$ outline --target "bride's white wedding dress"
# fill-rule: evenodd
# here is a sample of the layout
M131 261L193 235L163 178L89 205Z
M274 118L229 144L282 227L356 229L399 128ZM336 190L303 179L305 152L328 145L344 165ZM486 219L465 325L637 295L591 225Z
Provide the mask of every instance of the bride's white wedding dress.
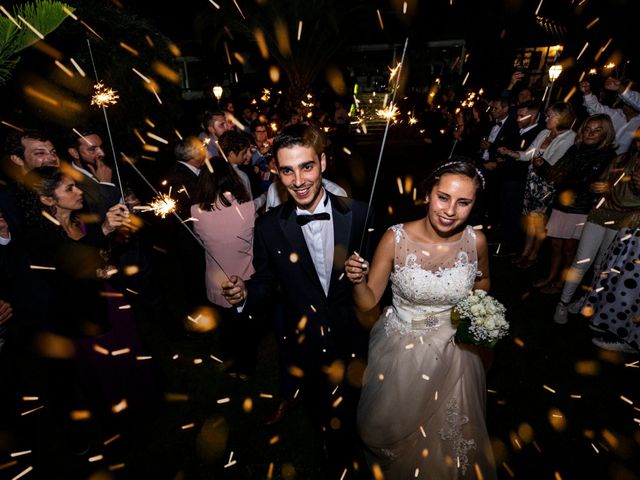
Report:
M485 373L480 358L469 349L454 344L452 338L455 332L450 319L451 308L470 293L477 275L476 234L470 226L465 229L460 239L454 242L430 244L416 242L409 239L401 224L391 228L395 234L395 255L394 268L391 274L393 305L386 308L371 332L369 348L369 362L358 410L358 430L367 448L367 459L370 465L378 464L386 479L496 479L496 474L492 451L485 423Z

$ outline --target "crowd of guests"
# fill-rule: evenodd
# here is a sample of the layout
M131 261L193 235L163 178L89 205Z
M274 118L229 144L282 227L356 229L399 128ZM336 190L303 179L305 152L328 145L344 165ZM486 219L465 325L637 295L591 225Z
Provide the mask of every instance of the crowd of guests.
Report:
M542 246L548 242L550 253L547 273L531 285L545 295L561 295L553 316L557 324L567 324L569 314L581 313L588 317L595 336L592 341L601 348L631 353L639 352L638 333L639 307L637 286L638 252L632 248L634 235L639 227L640 173L636 165L640 135L640 96L630 85L614 78L606 79L599 98L594 95L589 81L580 81L582 106L564 102L554 103L544 109L529 86L521 85L523 73L515 72L505 92L490 102L478 101L470 108L459 108L450 112L455 152L472 157L485 170L488 181L485 210L486 220L494 229L493 239L500 244L496 254L513 256L512 262L517 268L528 269L538 263ZM576 291L592 265L593 271L591 285Z
M238 119L231 110L208 112L202 118L203 132L177 141L171 167L161 174L161 188L177 200L176 217L154 222L138 214L139 196L116 176L113 160L106 158L101 131L80 128L63 140L35 130L14 131L7 137L0 205L0 362L5 383L1 399L3 420L15 423L19 392L34 391L48 399L57 427L71 432L65 452L82 453L91 449L91 440L117 430L111 414L125 398L130 415L156 400L148 365L135 359L145 354L131 315L134 310L161 308L172 319L169 330L182 331L200 322L199 306L212 308L219 327L226 371L241 380L254 373L256 346L244 332L266 318L273 319L278 342L282 401L269 421L276 424L299 400L299 391L307 389L316 400L311 409L318 430L331 437L337 420L347 432L355 429L352 419L331 406L339 386L345 410L358 397L343 371L366 358L366 335L345 308L352 306L349 286L334 287L348 254L358 247L356 230L364 230L364 205L346 200L347 191L322 176L330 156L321 129L345 132L349 118L343 104L336 104L334 120L295 113L275 138L271 120L247 108ZM547 237L550 249L548 273L532 285L544 294L561 295L553 319L560 324L568 322L568 313L582 313L598 333L593 342L601 348L631 353L640 351L640 165L640 94L614 78L607 79L600 99L595 96L588 81L579 85L587 115L580 121L572 103L559 102L545 108L516 72L506 90L489 102L478 99L471 108L452 103L441 112L452 133L453 146L448 155L465 155L480 169L486 191L479 207L499 246L495 254L513 255L513 267L528 269L538 263ZM359 221L329 234L321 228L328 214ZM331 439L329 457L342 459L353 450L341 440ZM305 289L304 265L313 265L317 273L314 296ZM585 295L575 295L591 265L593 280ZM284 233L301 247L288 252L279 239ZM84 412L92 412L92 427L72 419ZM326 358L310 353L313 346L328 354ZM314 202L313 216L304 210L312 197ZM321 326L318 330L305 329L308 321ZM334 234L345 248L333 248ZM327 369L340 374L327 381ZM144 225L155 233L146 237Z

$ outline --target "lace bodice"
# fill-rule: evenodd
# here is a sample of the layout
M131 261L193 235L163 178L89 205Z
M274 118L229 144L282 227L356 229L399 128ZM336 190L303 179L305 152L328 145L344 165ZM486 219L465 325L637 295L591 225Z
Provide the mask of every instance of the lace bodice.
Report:
M451 308L468 295L474 284L478 272L477 268L476 235L472 227L467 227L459 240L452 242L430 244L413 241L407 235L401 223L390 228L395 234L395 253L394 268L391 274L393 306L385 312L387 329L403 333L438 328L443 321L449 319Z

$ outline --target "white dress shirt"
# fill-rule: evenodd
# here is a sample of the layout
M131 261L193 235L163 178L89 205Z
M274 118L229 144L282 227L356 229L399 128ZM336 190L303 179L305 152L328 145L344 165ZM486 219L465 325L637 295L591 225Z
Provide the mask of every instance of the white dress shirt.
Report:
M304 215L322 213L326 212L332 217L328 220L314 220L301 227L310 255L324 291L328 297L328 294L333 264L334 248L334 234L331 202L326 192L323 187L322 197L318 205L314 211L308 211L296 207L296 211L297 215Z
M493 126L487 139L488 142L493 144L496 140L501 129L503 125L506 120L506 118L502 120L497 120L495 125ZM490 158L489 150L484 150L482 157L484 161L488 161Z

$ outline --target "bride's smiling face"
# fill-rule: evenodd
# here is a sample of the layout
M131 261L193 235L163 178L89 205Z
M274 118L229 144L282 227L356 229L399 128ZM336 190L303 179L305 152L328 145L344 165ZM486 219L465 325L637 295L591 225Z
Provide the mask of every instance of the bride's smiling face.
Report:
M449 173L442 176L432 189L426 199L427 203L427 221L437 234L443 237L447 237L459 231L461 226L466 222L472 210L476 196L477 186L474 180L464 175Z

